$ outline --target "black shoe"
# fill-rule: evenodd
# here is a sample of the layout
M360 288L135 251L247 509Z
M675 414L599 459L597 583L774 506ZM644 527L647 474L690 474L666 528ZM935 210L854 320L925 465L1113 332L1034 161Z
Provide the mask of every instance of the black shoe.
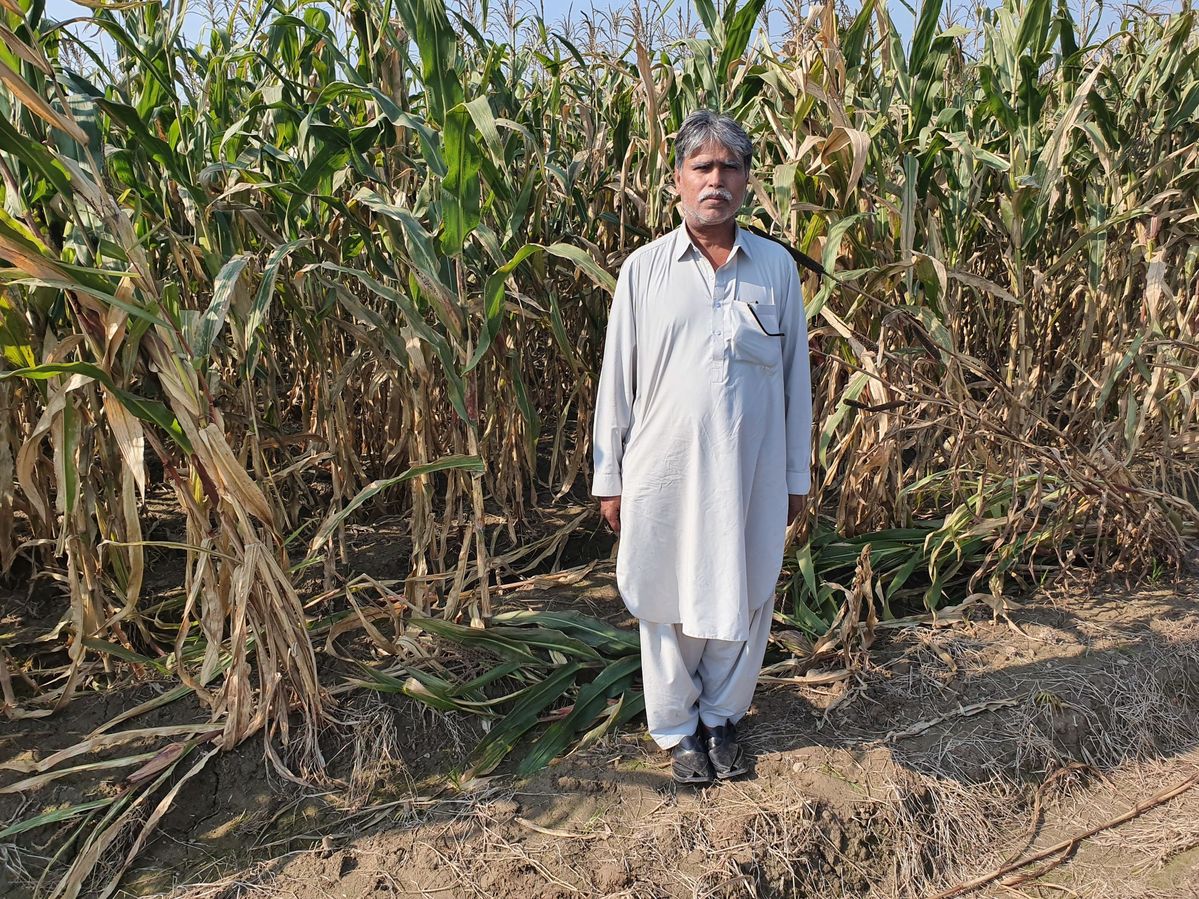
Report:
M745 759L745 753L737 742L735 725L728 720L723 726L710 727L702 725L707 751L707 755L718 779L728 779L746 773L748 769Z
M671 749L673 780L677 783L689 784L698 783L711 783L712 773L708 754L696 735L691 735L684 738L681 742Z

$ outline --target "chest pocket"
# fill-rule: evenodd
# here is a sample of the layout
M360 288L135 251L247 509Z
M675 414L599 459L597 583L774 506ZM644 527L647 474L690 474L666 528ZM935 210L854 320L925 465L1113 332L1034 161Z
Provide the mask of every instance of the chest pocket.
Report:
M782 351L782 334L779 326L777 306L738 299L731 304L733 318L731 338L733 360L773 369L780 364Z

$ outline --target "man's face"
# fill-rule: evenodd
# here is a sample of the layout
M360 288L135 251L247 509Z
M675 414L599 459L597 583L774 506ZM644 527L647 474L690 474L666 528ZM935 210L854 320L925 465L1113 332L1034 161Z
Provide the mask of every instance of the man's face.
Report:
M748 180L748 173L738 155L722 145L713 143L704 146L684 160L675 173L676 183L685 217L690 223L702 226L719 225L732 219L744 201Z

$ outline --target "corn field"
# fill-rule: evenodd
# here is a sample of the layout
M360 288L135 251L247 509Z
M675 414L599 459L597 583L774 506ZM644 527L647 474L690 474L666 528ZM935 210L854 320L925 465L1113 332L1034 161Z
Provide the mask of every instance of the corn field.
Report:
M588 495L592 403L613 276L629 251L676 225L670 138L689 110L714 106L740 119L756 142L755 172L742 220L820 262L828 276L804 269L815 397L814 521L786 563L782 619L814 638L863 606L883 617L981 599L993 604L1063 568L1137 573L1179 563L1199 521L1199 31L1190 5L1168 17L1134 16L1108 41L1089 42L1063 3L1004 1L971 32L943 25L940 0L925 1L907 41L877 0L846 16L829 3L790 17L786 40L766 42L758 27L764 0L695 1L696 29L671 26L665 14L639 9L607 31L443 6L441 0L348 0L335 6L252 0L195 46L184 39L174 4L88 4L111 54L49 19L33 0L2 0L0 160L4 202L0 222L0 573L20 588L36 575L62 592L63 621L35 650L0 634L2 706L9 718L46 715L114 665L170 678L210 709L213 752L263 732L267 747L290 744L306 775L321 770L316 735L331 703L319 660L332 623L313 614L312 591L340 589L392 657L418 628L466 640L496 627L498 588L551 565L572 535L598 526ZM385 515L402 519L408 575L364 612L347 582L346 527ZM544 623L588 664L595 647L615 647L618 668L587 700L593 713L635 674L624 638L569 619ZM165 596L146 590L148 558L184 558L179 589ZM148 535L149 508L182 520L178 541ZM409 667L371 669L360 682L400 690ZM464 694L424 676L420 698L453 706ZM513 641L511 675L523 651L511 620L494 639ZM552 654L539 663L565 683Z

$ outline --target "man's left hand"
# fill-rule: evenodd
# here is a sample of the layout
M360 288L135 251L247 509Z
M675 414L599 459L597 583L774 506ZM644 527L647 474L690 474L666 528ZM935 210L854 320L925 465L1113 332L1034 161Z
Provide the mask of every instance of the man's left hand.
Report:
M788 510L788 525L793 524L798 517L806 513L808 502L808 495L789 495Z

